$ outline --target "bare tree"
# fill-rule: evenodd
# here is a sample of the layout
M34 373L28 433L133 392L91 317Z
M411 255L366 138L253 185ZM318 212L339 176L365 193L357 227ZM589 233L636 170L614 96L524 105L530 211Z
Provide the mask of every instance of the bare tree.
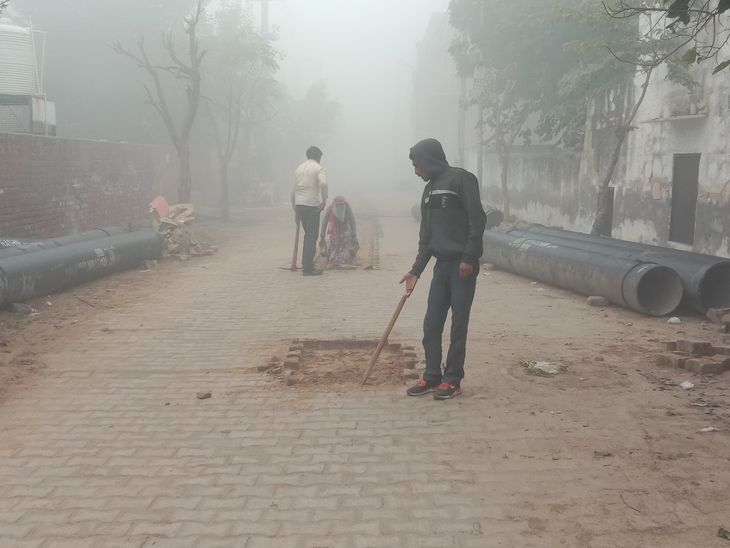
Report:
M246 131L246 139L250 137L256 114L266 112L272 95L273 75L278 69L278 54L267 40L256 33L252 22L242 5L236 2L224 2L217 15L217 34L211 37L212 62L209 66L210 75L206 79L210 92L206 102L207 112L211 125L217 152L220 178L222 219L229 220L229 166L238 146L241 130Z
M478 124L481 147L492 146L497 156L500 168L500 180L502 196L502 208L506 218L510 216L510 200L509 183L511 158L514 144L520 136L527 144L530 132L524 128L528 118L535 107L533 102L520 98L515 91L515 82L509 78L507 70L480 68L475 71L473 98L468 104L478 106L481 115Z
M190 136L199 110L201 94L201 67L206 54L205 50L201 49L198 34L198 29L205 12L205 0L198 0L193 13L184 19L184 30L188 37L187 60L180 57L176 50L173 31L163 34L163 43L172 64L162 65L151 62L145 46L144 37L139 40L136 52L126 49L119 41L113 44L112 49L119 54L130 58L141 68L146 71L152 83L152 88L146 83L144 87L147 95L147 101L158 113L162 119L178 155L180 171L179 175L178 198L180 202L190 202L192 182L190 159ZM185 82L187 105L180 127L176 122L162 80L163 73L171 76L176 80Z
M610 228L612 203L610 193L610 184L620 160L621 150L631 131L635 130L634 121L646 97L654 71L663 64L667 64L668 72L667 79L691 88L695 81L688 75L686 64L676 62L677 54L701 33L704 27L710 23L710 19L703 19L704 23L696 22L698 26L686 35L677 26L678 24L689 25L694 18L717 18L721 12L706 12L716 0L661 0L666 7L660 7L659 2L648 2L637 0L638 4L633 6L622 0L620 5L612 8L602 4L610 17L617 19L630 19L644 14L645 20L637 25L635 20L628 28L635 28L637 35L634 51L624 46L624 52L619 54L609 48L609 52L618 60L635 67L636 74L643 74L643 81L637 96L631 106L614 122L616 140L613 152L605 174L599 185L596 214L591 230L591 234L603 234L610 233ZM697 58L696 50L692 59L685 54L684 61L695 62ZM694 4L702 4L701 11L694 8ZM719 0L721 4L730 4L730 0Z

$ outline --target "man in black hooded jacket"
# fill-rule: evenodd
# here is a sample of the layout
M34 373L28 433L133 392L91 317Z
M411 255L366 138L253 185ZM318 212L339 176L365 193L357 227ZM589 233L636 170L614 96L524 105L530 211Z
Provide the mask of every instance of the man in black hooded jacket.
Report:
M434 139L426 139L416 144L409 152L416 174L427 182L422 197L418 255L412 268L400 282L406 284L406 292L410 295L432 256L436 258L424 324L424 336L423 341L426 363L423 379L406 391L409 396L419 396L433 392L434 399L449 399L461 394L461 382L463 378L469 316L475 292L480 258L483 252L483 234L487 219L480 200L478 179L470 172L448 165L441 143ZM452 312L451 338L445 366L442 372L442 335L449 308Z

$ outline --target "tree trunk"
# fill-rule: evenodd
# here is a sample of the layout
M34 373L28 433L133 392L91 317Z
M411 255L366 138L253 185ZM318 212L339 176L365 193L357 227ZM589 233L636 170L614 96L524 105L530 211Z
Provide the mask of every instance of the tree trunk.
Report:
M610 194L609 187L616 168L620 159L621 150L624 142L630 130L629 128L622 128L617 133L617 142L615 146L607 172L599 187L597 207L594 222L591 231L591 235L601 235L607 233L612 221L609 217L612 208L610 202Z
M228 183L229 173L229 158L220 158L220 173L221 195L221 216L223 221L226 222L229 220L229 187Z
M253 160L252 148L253 136L253 131L247 120L247 127L244 129L245 133L239 150L241 155L243 168L241 172L243 176L243 189L248 201L250 197L251 185L253 178L252 167L254 163Z
M508 181L509 179L509 166L510 160L509 153L503 153L505 152L499 154L501 173L501 189L503 201L503 213L506 220L510 215L510 201Z
M179 203L189 203L191 200L191 194L192 180L190 160L190 148L189 144L185 143L178 148L179 168L179 178L178 197Z
M649 67L646 71L641 93L624 124L617 131L617 142L612 155L606 174L599 187L598 200L596 214L591 231L591 235L599 235L603 233L613 220L608 217L612 209L609 201L610 197L609 186L620 159L620 155L623 144L632 129L632 124L646 96L653 69Z

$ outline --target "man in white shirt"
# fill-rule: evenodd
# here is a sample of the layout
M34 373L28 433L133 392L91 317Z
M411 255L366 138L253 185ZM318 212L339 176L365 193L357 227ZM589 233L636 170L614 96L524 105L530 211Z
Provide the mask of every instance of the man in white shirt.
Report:
M312 276L319 275L323 272L314 270L314 260L319 229L320 214L326 205L328 192L324 169L320 164L323 153L318 147L312 146L306 152L307 160L295 170L295 185L291 195L292 205L295 211L295 222L301 222L304 230L303 255L303 276Z

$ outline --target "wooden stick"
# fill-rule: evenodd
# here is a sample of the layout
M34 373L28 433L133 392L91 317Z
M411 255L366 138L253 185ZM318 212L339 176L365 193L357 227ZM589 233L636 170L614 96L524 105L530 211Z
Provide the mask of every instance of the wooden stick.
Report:
M406 302L410 295L406 292L402 297L394 313L391 318L389 323L377 348L370 360L367 370L360 383L361 386L365 385L374 368L378 358L382 350L386 344L389 336Z
M300 236L300 223L297 218L297 223L295 237L294 248L291 266L290 269L293 271L297 271L298 252Z
M300 236L300 225L299 220L297 220L296 231L295 236L294 247L291 265L288 267L281 266L277 268L282 270L297 271L298 269L297 265L298 257L298 251Z

